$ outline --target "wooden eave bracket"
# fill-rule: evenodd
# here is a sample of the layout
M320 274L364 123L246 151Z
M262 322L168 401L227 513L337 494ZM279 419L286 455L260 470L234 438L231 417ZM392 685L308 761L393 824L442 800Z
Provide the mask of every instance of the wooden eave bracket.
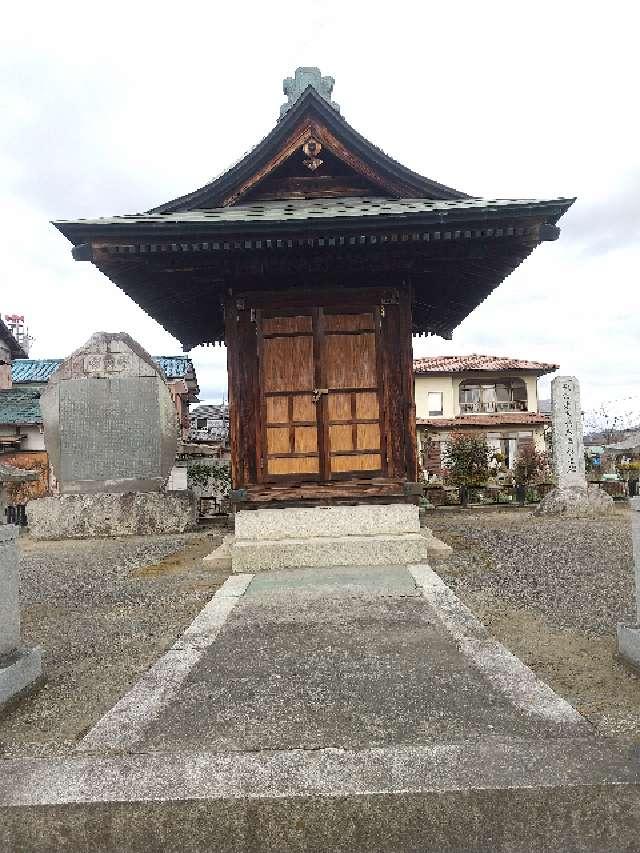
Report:
M72 256L75 261L94 261L93 248L91 242L84 242L74 246L72 249Z
M548 223L542 223L539 228L539 239L541 242L548 241L554 241L559 238L561 230L558 226Z

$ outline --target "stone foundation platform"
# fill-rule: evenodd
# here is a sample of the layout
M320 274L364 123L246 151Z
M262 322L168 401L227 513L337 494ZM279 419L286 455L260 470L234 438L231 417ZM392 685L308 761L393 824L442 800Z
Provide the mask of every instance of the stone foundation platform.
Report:
M27 648L21 641L20 621L18 552L16 546L19 530L15 525L1 525L0 530L0 708L38 685L43 680L42 671L42 660L43 650L39 648Z
M44 679L42 665L43 651L41 647L28 648L24 647L16 650L8 655L0 656L0 710L4 706L35 689L43 683Z
M597 485L590 484L584 488L567 486L555 488L545 496L535 511L535 515L557 515L572 518L582 518L599 517L608 514L614 510L614 500Z
M351 566L407 565L425 560L427 540L420 527L418 506L394 503L389 505L327 506L300 508L241 510L235 515L235 537L227 537L221 547L212 553L208 559L213 562L230 560L233 572L256 572L281 569Z
M632 625L617 624L617 650L618 654L624 661L632 666L640 672L640 624Z
M31 536L36 539L91 538L130 535L150 535L154 534L183 533L194 529L197 521L197 509L195 495L187 492L145 492L140 493L106 494L75 494L46 497L29 502L27 506L28 525Z

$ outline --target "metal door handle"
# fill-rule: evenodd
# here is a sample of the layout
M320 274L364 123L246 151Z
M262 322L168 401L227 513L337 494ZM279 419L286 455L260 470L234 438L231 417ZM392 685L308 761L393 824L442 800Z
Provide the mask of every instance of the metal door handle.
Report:
M318 402L323 394L328 394L330 389L322 388L320 389L314 389L313 394L313 402L316 403Z

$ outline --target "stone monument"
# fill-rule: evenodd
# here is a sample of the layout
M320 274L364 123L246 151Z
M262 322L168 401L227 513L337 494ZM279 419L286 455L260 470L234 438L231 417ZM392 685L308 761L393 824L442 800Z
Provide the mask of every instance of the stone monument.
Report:
M612 498L596 485L590 485L586 482L579 382L575 377L565 376L557 376L551 382L552 416L553 468L557 478L557 487L544 497L535 514L560 515L574 518L599 516L611 512L614 506Z
M46 446L61 495L31 501L27 509L31 534L37 538L89 537L109 535L184 532L195 524L195 502L192 495L163 491L175 459L177 441L176 412L165 377L147 352L126 333L101 333L93 335L86 344L66 359L51 377L40 399Z
M27 648L21 641L19 594L19 575L17 545L19 530L17 526L4 524L4 511L0 516L0 709L8 702L37 685L42 679L42 648ZM5 483L32 479L38 477L38 472L24 471L0 463L0 495L4 489Z
M636 622L632 625L617 624L617 645L618 653L623 660L640 670L640 497L633 497L628 501L631 508L632 539L636 604Z

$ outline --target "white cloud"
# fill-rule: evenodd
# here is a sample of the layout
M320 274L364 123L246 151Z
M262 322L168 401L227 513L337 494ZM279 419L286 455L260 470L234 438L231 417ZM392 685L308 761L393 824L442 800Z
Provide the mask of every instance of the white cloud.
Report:
M553 361L581 379L585 405L640 394L637 317L640 258L640 159L636 110L638 9L634 4L537 3L535 7L503 2L453 4L300 2L215 4L208 2L111 2L107 10L87 3L13 4L4 9L0 48L0 211L3 247L0 311L26 314L34 338L34 355L63 356L98 329L127 330L154 354L180 351L179 344L91 266L72 262L67 243L47 220L139 211L202 185L258 141L274 124L281 100L281 80L299 64L316 64L336 78L335 97L352 126L406 165L439 181L488 197L546 197L578 195L578 201L561 223L564 232L557 243L543 245L458 328L451 343L433 339L416 341L416 353L483 351ZM225 387L225 350L197 348L193 354L205 399L218 397Z

